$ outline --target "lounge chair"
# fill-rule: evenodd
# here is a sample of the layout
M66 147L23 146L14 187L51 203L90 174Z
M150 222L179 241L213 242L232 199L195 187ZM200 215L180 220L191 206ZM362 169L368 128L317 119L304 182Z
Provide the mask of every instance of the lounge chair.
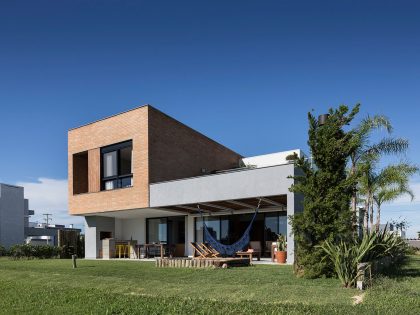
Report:
M204 250L197 244L199 243L191 242L190 243L190 244L194 250L193 255L193 257L203 258L207 258L211 255L206 251ZM200 255L196 256L196 254L197 253Z
M208 243L202 243L201 245L211 256L212 257L219 257L222 255Z

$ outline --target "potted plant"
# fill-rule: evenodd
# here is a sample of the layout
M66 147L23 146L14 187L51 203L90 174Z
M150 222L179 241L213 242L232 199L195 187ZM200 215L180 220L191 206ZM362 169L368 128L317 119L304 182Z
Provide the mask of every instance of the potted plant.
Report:
M280 234L278 236L277 243L276 260L277 262L282 264L286 263L287 252L286 249L287 248L286 239L284 235Z

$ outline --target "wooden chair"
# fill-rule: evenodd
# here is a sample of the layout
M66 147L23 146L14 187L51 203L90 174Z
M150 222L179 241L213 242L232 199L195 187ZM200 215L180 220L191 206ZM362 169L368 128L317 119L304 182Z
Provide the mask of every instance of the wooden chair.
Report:
M194 242L190 242L190 244L194 250L193 255L193 257L204 258L208 258L209 254L201 248L198 244ZM197 253L200 255L198 256L194 255Z
M259 241L251 241L249 245L249 248L253 250L253 255L257 258L259 262L261 258L261 242Z
M213 248L210 244L206 243L201 243L201 247L205 249L211 257L220 257L221 255L217 250Z

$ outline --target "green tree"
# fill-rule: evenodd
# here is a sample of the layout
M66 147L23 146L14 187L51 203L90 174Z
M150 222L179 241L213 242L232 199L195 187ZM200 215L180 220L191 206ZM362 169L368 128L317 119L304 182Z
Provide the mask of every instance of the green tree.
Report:
M400 163L396 165L390 165L381 170L376 176L376 183L373 195L373 200L376 206L376 229L379 230L381 219L381 207L383 203L389 202L393 201L399 197L406 194L410 196L413 201L414 195L409 186L409 178L416 173L419 172L419 168L408 163Z
M333 241L337 239L348 239L352 234L352 220L350 208L350 199L352 195L354 186L354 177L347 177L346 167L350 156L354 149L354 131L344 131L345 126L349 125L359 110L358 104L350 112L347 106L341 105L338 109L329 109L329 116L324 124L320 125L312 114L308 112L309 128L308 133L309 137L308 144L310 148L314 167L303 157L295 160L296 166L301 169L302 175L294 177L296 183L289 189L304 196L303 212L290 217L293 231L296 241L295 270L297 274L307 277L318 277L322 275L331 275L333 268L331 261L322 259L324 255L322 250L319 246L326 240Z
M406 162L387 166L377 172L377 166L379 162L379 154L374 154L365 159L361 167L362 176L359 182L359 187L360 193L364 195L366 213L365 218L365 229L369 230L369 222L372 229L374 225L374 208L376 205L376 229L379 229L381 213L381 208L383 203L390 202L394 200L402 195L407 194L413 198L414 196L409 187L409 178L419 171L418 167Z
M357 184L369 165L366 165L366 161L370 161L384 154L397 154L405 152L408 147L408 142L406 139L396 138L385 138L378 142L373 144L370 142L370 138L373 131L381 129L385 129L388 134L392 133L393 129L390 121L386 116L380 115L376 115L372 116L368 116L361 121L353 130L353 136L352 140L353 150L350 155L350 165L349 176L356 177L355 184L351 201L351 204L354 220L357 212L358 196ZM368 212L371 200L365 200L365 208L368 217L370 212Z
M380 115L376 115L372 117L369 116L362 120L360 124L355 128L353 130L353 136L352 141L353 149L350 155L350 167L349 176L356 176L360 173L360 169L361 163L365 158L368 155L374 150L377 151L376 145L370 145L370 139L371 133L375 130L383 128L389 133L393 132L392 131L392 127L390 122L388 118L384 116ZM353 193L351 202L353 214L355 215L357 210L357 190L355 186Z

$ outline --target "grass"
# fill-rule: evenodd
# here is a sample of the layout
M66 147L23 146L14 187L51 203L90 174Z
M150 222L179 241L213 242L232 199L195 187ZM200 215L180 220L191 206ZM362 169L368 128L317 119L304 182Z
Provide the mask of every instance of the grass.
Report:
M290 266L260 266L226 269L156 269L152 263L122 261L92 261L78 260L78 269L72 269L70 260L29 260L14 261L4 258L0 259L0 313L9 314L135 314L145 313L150 314L186 313L203 314L344 314L354 312L369 314L420 314L420 258L412 257L410 263L398 277L379 279L374 288L366 292L363 303L355 306L352 305L352 296L361 294L354 289L343 289L337 279L318 279L314 280L298 279L294 277Z

